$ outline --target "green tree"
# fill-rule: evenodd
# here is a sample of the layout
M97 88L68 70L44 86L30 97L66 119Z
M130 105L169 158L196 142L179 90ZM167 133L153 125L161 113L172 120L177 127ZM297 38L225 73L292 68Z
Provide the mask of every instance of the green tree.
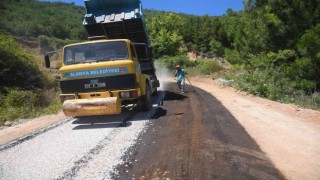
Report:
M182 37L180 34L180 28L182 23L181 20L180 16L177 15L172 13L166 13L164 14L163 14L147 20L147 26L151 40L151 41L155 55L156 56L160 56L167 55L171 56L179 54L179 48L182 46L183 42Z
M222 56L224 52L224 50L222 46L222 43L218 41L215 39L211 39L210 43L211 51L217 56Z
M302 0L247 0L246 7L251 11L273 14L276 18L280 19L281 27L279 23L274 24L266 22L269 32L269 40L268 44L274 48L285 49L296 48L297 43L304 31L315 25L319 22L320 18L320 4L318 0L310 0L306 1Z
M15 36L26 37L31 37L36 38L40 35L45 35L50 37L54 37L62 39L86 39L86 34L81 22L85 13L85 8L66 3L56 2L40 2L36 0L5 0L3 3L1 0L0 7L1 16L0 23L0 32L4 33L8 33Z
M299 49L303 55L304 56L309 58L310 69L309 69L308 73L313 77L311 78L320 82L320 23L318 23L315 27L308 30L306 32L301 38L299 41L298 45Z

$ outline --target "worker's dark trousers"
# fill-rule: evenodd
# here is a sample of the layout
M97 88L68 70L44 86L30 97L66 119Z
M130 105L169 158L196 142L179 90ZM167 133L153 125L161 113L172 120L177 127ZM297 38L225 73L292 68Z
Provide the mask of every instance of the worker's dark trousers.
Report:
M177 83L180 91L183 92L184 92L184 80L178 80Z

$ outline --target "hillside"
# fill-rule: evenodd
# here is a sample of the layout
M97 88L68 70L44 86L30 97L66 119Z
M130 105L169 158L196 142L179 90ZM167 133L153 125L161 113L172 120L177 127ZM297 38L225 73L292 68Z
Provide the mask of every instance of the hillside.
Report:
M36 38L42 35L59 38L60 39L86 39L86 34L81 24L85 10L84 7L75 6L71 4L62 3L56 2L39 2L35 0L17 0L9 1L5 0L1 2L1 11L2 17L0 21L0 32L5 33L9 33L12 35L22 37L29 37Z

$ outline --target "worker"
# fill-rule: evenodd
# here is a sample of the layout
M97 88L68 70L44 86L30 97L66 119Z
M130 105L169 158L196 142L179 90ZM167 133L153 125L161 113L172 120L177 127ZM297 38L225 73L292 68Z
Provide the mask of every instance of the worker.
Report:
M185 78L187 74L185 70L181 68L182 67L179 64L176 66L176 70L175 75L176 79L179 89L182 92L180 93L184 93L184 90Z

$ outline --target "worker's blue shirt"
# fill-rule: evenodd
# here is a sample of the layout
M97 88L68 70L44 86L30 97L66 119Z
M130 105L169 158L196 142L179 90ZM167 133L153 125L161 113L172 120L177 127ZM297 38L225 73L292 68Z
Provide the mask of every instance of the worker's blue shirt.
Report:
M186 73L187 74L185 70L183 69L181 70L177 70L175 74L176 78L177 76L176 80L179 81L184 81L185 77Z

